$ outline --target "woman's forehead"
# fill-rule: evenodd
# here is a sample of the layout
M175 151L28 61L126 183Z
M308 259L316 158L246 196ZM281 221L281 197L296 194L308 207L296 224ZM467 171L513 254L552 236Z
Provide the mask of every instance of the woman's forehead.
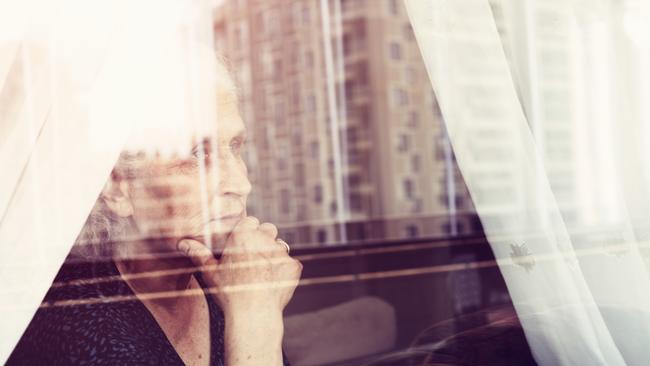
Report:
M192 139L195 146L197 142L209 140L219 144L229 144L233 139L240 138L245 138L246 134L244 125L240 119L221 119L216 123L214 124L213 128L196 131Z
M206 123L202 123L196 128L195 133L201 136L215 138L220 141L224 140L226 141L245 133L245 126L242 120L239 112L238 103L236 95L229 93L223 93L218 101L216 105L215 118L213 121L205 120Z

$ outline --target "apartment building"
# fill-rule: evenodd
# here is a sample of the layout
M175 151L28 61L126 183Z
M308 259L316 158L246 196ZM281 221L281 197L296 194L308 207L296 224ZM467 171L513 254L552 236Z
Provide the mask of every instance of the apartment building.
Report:
M306 0L226 0L214 10L216 47L228 61L241 91L242 113L248 127L250 139L247 156L254 191L250 199L252 213L278 224L284 236L293 242L314 243L445 235L470 231L476 228L472 205L448 144L441 115L422 60L403 2L387 0L376 1L360 0L334 1Z

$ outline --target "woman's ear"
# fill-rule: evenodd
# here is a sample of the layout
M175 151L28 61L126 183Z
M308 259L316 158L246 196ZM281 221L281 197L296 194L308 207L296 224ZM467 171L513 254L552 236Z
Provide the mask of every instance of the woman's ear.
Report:
M128 192L128 183L124 180L111 175L101 194L101 197L106 204L113 213L120 217L128 217L133 215L134 210L133 205Z

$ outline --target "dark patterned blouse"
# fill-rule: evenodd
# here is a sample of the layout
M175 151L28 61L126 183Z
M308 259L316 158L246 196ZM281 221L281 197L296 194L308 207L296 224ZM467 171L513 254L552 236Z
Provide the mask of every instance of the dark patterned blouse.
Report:
M183 365L182 361L158 324L146 307L134 297L132 290L121 278L113 261L96 264L67 264L59 271L54 284L47 293L44 300L9 359L7 365L97 365L108 364L167 365ZM206 296L209 311L211 340L210 365L224 365L224 320L222 311L210 296ZM91 280L99 278L109 279L101 282Z

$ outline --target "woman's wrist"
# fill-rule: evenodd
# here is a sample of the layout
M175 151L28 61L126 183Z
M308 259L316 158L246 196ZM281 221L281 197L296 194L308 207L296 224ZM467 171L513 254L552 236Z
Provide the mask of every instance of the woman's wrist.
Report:
M284 329L281 312L271 312L259 311L257 312L236 312L224 313L225 321L225 331L226 357L228 365L282 365L282 341Z
M284 328L283 323L282 311L273 310L273 311L259 308L254 310L237 310L225 311L224 314L226 325L235 328L249 328L264 329L265 331L274 333L279 332L280 338Z

